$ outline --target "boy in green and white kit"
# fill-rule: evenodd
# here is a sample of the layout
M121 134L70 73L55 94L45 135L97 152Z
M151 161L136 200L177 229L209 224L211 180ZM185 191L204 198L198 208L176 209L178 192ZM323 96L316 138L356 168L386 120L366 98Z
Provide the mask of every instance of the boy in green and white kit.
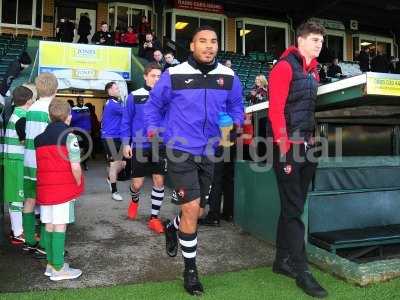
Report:
M48 111L50 103L54 98L57 92L58 83L56 77L50 73L42 73L36 78L35 83L39 99L31 106L26 115L26 136L24 162L24 191L25 199L23 211L23 226L25 238L25 243L23 250L31 253L34 252L37 258L46 258L46 253L44 249L46 244L46 232L43 225L41 227L41 238L39 246L35 239L35 216L34 212L36 201L36 167L36 156L34 144L34 140L39 134L43 133L50 121Z
M37 173L37 202L40 206L41 221L45 224L46 234L46 245L47 259L48 263L46 268L45 275L50 277L50 280L55 281L78 278L82 273L82 270L70 268L69 264L64 262L64 251L67 225L74 222L75 218L74 209L75 203L75 199L80 196L84 188L84 182L80 162L80 150L78 141L75 135L71 131L69 125L71 121L71 109L69 105L66 101L59 99L54 99L49 106L49 113L51 122L43 133L37 136L34 141L36 151Z
M28 87L20 86L13 91L13 101L15 108L7 124L5 133L3 150L4 154L4 201L9 203L9 210L12 232L11 239L11 243L15 245L25 242L22 224L22 212L24 197L24 192L23 188L24 180L24 151L25 131L26 113L33 102L33 93Z

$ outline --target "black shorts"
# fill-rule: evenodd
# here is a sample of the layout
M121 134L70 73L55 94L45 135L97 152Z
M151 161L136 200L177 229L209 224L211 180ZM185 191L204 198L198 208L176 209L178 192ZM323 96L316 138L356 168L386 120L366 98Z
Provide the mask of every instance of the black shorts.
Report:
M103 146L105 153L107 162L119 161L123 160L123 158L121 146L121 140L118 138L105 138L107 139L102 139Z
M207 156L195 156L186 152L176 150L172 150L173 155L180 161L177 161L171 157L167 157L168 175L174 190L174 197L178 205L190 202L196 199L200 198L200 207L204 208L207 204L213 179L214 164ZM182 161L182 155L188 156L186 160Z
M140 149L132 148L133 155L131 160L132 162L132 173L131 178L138 178L147 176L155 174L160 175L165 175L166 171L166 161L164 151L160 151L159 157L153 156L152 148L146 149Z

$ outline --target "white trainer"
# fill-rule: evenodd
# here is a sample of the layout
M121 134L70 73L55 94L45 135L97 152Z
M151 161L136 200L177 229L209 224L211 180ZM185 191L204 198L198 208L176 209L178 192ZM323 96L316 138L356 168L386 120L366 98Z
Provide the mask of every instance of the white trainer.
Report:
M123 201L123 199L121 195L117 192L113 192L115 193L112 193L112 199L116 201Z
M49 264L48 265L47 263L46 268L44 275L50 277L52 276L52 272L56 270ZM67 263L64 264L69 267L69 264Z
M82 275L82 271L79 269L70 268L68 264L64 264L64 266L59 271L55 270L53 270L51 277L50 275L50 280L55 281L66 280L75 279Z
M44 275L50 277L52 276L52 273L54 269L51 265L47 264L46 269Z

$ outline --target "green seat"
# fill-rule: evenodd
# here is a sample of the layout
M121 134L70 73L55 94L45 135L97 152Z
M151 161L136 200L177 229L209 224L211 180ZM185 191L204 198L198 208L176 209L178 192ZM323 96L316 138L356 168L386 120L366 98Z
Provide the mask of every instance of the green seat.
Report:
M14 49L25 50L26 46L25 48L25 45L19 44L10 44L8 47L8 49Z

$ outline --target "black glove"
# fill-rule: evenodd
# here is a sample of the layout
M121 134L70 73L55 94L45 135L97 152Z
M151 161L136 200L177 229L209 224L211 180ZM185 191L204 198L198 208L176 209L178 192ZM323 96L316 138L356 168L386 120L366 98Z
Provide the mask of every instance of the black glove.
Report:
M237 138L239 138L241 134L241 127L236 125L237 124L234 124L232 129L231 130L229 134L229 140L232 142L236 142Z

